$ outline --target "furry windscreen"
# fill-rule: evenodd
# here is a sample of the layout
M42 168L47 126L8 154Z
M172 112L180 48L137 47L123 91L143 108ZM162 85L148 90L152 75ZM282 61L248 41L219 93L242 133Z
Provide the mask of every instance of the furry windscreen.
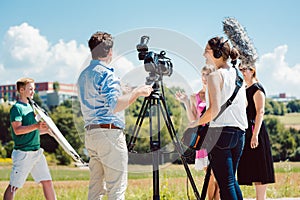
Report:
M257 59L258 59L258 55L254 46L252 42L248 36L246 31L241 25L235 18L226 18L223 22L223 29L228 38L231 42L234 47L239 51L240 55L240 59L243 65L248 66L254 66Z

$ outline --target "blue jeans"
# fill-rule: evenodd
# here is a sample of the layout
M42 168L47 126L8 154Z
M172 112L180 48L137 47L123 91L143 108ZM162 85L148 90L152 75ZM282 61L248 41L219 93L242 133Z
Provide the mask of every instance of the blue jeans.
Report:
M216 144L210 153L210 164L220 189L220 195L222 200L239 200L243 199L242 193L235 177L236 172L237 168L243 149L245 141L245 132L237 128L231 127L224 127L218 140Z

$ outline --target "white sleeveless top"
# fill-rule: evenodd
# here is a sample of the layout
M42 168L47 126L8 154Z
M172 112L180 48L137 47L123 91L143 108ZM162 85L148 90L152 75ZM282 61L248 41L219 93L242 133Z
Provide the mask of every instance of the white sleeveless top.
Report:
M210 127L222 127L229 126L238 127L243 130L245 130L248 126L247 122L246 109L246 98L245 81L242 86L239 90L231 105L225 109L225 111L220 115L216 121L211 121L210 123ZM221 73L224 83L221 92L221 105L223 105L231 96L236 86L235 82L236 80L236 73L235 68L231 67L227 69L222 68L217 70ZM208 95L206 95L207 103L207 107L209 107L209 99Z

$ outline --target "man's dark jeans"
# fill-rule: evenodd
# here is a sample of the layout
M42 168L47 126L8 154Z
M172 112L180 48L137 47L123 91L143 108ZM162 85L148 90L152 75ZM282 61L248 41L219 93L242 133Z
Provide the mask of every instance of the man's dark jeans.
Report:
M239 200L243 199L242 193L239 186L235 176L240 158L242 153L245 141L245 132L238 128L232 127L224 127L218 140L216 144L210 153L210 163L214 174L219 186L220 190L220 195L222 200Z

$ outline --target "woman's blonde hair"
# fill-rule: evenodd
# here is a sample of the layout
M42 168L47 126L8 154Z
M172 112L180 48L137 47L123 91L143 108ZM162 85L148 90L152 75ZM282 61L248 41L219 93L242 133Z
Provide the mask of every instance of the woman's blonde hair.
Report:
M253 77L257 82L258 80L258 79L256 75L256 66L254 65L250 66L246 66L252 71L253 71ZM242 65L243 66L241 62L239 65L239 67L240 69Z

